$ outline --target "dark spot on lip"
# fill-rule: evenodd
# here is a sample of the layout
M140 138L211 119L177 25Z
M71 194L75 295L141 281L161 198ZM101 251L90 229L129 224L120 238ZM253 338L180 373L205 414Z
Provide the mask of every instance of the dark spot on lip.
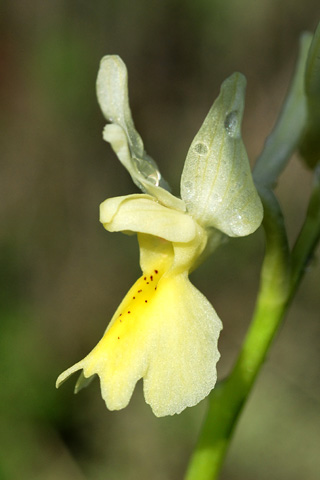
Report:
M155 273L158 274L158 270L154 270Z
M145 300L145 303L149 302L147 301L149 300Z
M132 312L130 311L126 312L129 314Z
M142 291L143 290L138 290L138 293L141 293Z
M150 279L152 282L153 280L153 276L151 274Z

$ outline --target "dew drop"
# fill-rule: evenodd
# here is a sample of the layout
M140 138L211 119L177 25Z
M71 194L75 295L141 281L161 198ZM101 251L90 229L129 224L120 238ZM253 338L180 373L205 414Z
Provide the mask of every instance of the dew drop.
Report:
M208 152L208 146L201 142L199 143L197 143L194 147L194 151L198 154L202 156L206 155Z
M231 137L235 136L238 124L238 111L234 110L227 114L224 122L224 126L227 132Z
M150 158L146 159L137 158L134 155L132 159L135 164L138 170L143 176L143 177L151 183L156 186L159 186L161 178L161 175L157 168L153 163Z

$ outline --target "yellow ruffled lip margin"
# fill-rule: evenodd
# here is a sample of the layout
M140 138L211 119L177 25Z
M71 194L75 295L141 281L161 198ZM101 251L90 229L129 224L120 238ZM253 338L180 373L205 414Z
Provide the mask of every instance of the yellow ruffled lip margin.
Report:
M124 298L102 339L87 357L60 375L57 382L57 387L72 374L81 368L86 378L96 374L100 377L102 396L109 410L118 410L127 406L136 383L140 378L144 378L144 395L156 416L172 415L180 412L187 407L195 405L209 394L216 381L216 364L219 358L217 342L222 325L216 313L208 301L190 282L186 274L180 274L167 277L161 274L156 268L152 272L140 277Z

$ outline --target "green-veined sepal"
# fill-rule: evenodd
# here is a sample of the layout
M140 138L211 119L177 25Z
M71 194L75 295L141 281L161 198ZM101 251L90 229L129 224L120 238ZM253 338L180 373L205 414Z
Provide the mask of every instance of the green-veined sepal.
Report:
M214 103L198 133L192 143L188 153L181 179L181 196L187 206L187 210L195 217L200 224L206 227L213 227L230 236L242 236L247 235L255 231L261 223L263 214L262 204L253 183L248 157L241 136L241 124L244 107L244 100L246 80L240 73L235 73L223 82L219 96Z

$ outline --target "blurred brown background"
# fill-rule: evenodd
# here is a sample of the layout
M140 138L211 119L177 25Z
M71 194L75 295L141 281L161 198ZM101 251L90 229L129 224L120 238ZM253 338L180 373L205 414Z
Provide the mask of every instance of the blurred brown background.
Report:
M1 298L0 347L1 382L0 399L0 479L73 480L157 480L180 480L203 418L206 402L173 418L156 419L144 402L140 384L128 408L120 412L107 412L100 397L98 382L77 396L72 393L75 377L57 392L53 384L60 372L83 357L96 344L123 295L139 274L136 239L106 232L98 222L98 204L108 197L136 192L130 178L100 134L105 123L95 99L95 80L101 56L118 53L127 64L132 112L149 154L155 158L176 194L179 190L179 180L187 150L219 90L221 82L236 69L245 74L248 80L246 108L243 131L250 158L253 162L273 124L286 91L296 57L299 33L314 29L320 18L319 0L249 1L169 0L147 1L113 0L82 1L78 0L32 1L2 0L0 8L0 39L1 161L0 190L1 242L0 246ZM234 438L221 479L227 480L311 480L319 478L320 411L319 402L319 292L320 266L314 259L249 401ZM263 250L263 236L261 231L251 237L229 242L193 275L193 282L211 301L225 324L220 344L222 356L218 366L220 379L226 375L237 353L253 310ZM300 227L307 202L311 176L295 157L281 179L279 191L292 243Z

